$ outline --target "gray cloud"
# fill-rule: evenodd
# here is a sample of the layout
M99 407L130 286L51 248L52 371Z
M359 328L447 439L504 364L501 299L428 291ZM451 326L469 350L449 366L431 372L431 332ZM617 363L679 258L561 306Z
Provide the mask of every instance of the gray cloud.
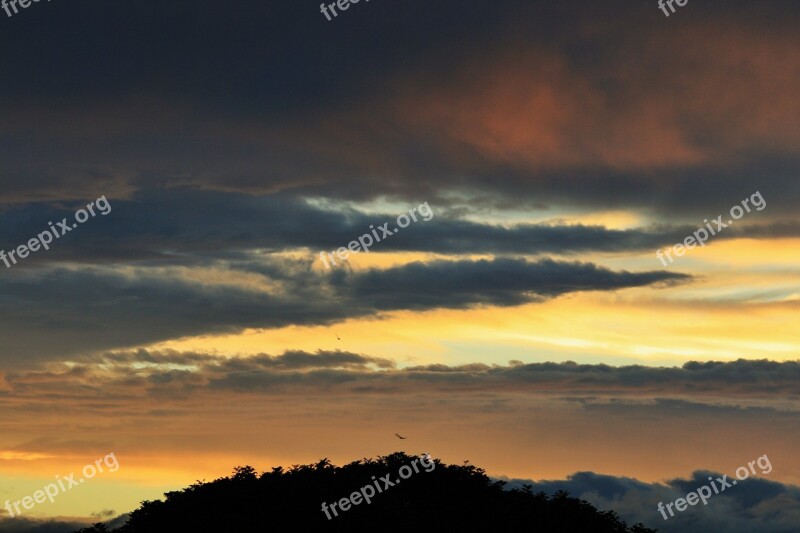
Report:
M83 522L78 522L73 520L57 519L38 520L25 518L4 518L0 519L0 533L71 533L78 529L89 525L89 521Z
M573 363L543 363L499 365L474 364L457 366L431 365L400 368L391 360L343 351L319 351L315 353L288 351L280 355L261 354L249 357L141 349L133 351L85 355L74 358L76 364L67 368L52 362L46 370L20 370L6 373L4 381L9 394L56 387L65 391L77 386L76 392L90 384L97 391L124 385L156 392L161 390L197 392L208 385L216 389L273 391L276 386L306 389L343 385L342 392L402 394L417 391L469 391L478 393L523 392L546 395L589 411L635 415L655 411L672 416L701 415L705 417L732 414L756 419L767 414L793 416L799 396L800 361L739 360L728 362L689 362L680 367L611 366Z
M98 215L53 242L48 252L39 251L23 261L16 268L43 263L66 261L82 262L152 260L189 263L195 255L214 256L257 249L280 250L300 248L330 251L343 246L387 220L394 229L397 213L369 215L350 208L341 208L337 211L313 207L300 198L283 195L255 196L184 189L138 191L131 199L109 199L112 209L108 215ZM446 217L446 210L433 206L439 215L426 222L421 219L408 229L380 242L375 251L418 251L451 254L481 253L522 254L641 251L679 242L697 228L689 225L613 230L601 226L525 224L509 228ZM74 212L96 197L83 202L37 203L6 209L0 216L5 231L0 238L0 248L9 251L66 217L72 223ZM720 234L718 238L744 237L798 237L800 225L785 222L777 225L733 227Z
M428 309L434 306L465 307L477 304L498 305L513 305L550 298L576 291L609 290L663 283L673 283L690 280L690 276L657 271L638 273L614 272L590 263L580 263L543 260L533 263L522 260L505 259L471 261L414 263L384 271L374 270L350 278L334 277L334 287L345 286L355 300L368 302L380 309L396 309L399 305L413 309Z
M615 272L592 264L546 261L499 260L489 261L463 261L408 265L382 271L314 273L306 261L261 261L249 271L257 271L262 288L226 283L202 283L192 280L184 270L106 268L10 270L0 284L0 314L6 317L0 325L0 332L9 337L3 357L7 362L75 353L81 351L131 346L193 334L232 332L251 327L275 328L290 325L327 324L353 317L372 316L384 311L411 309L462 308L484 304L511 306L577 291L606 290L688 281L689 275L663 272ZM219 264L220 275L234 276L241 271Z
M92 515L93 519L80 522L74 520L63 518L41 519L31 519L22 517L14 518L4 518L0 519L0 533L72 533L78 529L89 526L93 522L102 521L110 528L120 527L127 521L128 515L124 514L109 520L115 513L110 510L103 510Z
M534 481L526 480L508 480L508 488L519 488L524 484L530 484L535 492L540 491L551 493L560 490L568 490L572 496L584 499L601 509L611 509L617 512L629 523L641 522L664 533L706 533L712 531L724 531L734 533L788 533L796 531L800 513L800 487L776 482L765 479L769 474L749 478L710 498L706 507L701 503L690 507L665 521L657 509L658 502L669 503L708 483L708 476L722 477L722 473L707 471L696 471L687 479L678 478L662 483L645 483L634 479L597 474L592 472L578 472L563 480Z
M188 265L256 250L280 251L307 248L317 253L342 247L386 221L393 230L398 213L368 214L343 206L324 209L311 205L303 199L283 194L256 196L234 193L210 192L184 188L140 191L125 199L109 197L111 212L106 216L99 214L53 242L49 251L38 250L13 268L19 268L68 261L86 263L129 262L133 261ZM553 254L572 255L591 252L642 252L679 242L703 225L667 225L619 230L587 225L527 224L505 227L468 221L448 215L452 210L433 205L434 217L426 222L422 218L407 229L382 240L373 247L373 251L417 251L444 254ZM0 239L0 249L10 251L65 218L71 223L76 209L83 207L96 196L83 202L44 202L12 207L0 212L0 222L5 229ZM800 223L775 223L728 227L713 239L800 237Z

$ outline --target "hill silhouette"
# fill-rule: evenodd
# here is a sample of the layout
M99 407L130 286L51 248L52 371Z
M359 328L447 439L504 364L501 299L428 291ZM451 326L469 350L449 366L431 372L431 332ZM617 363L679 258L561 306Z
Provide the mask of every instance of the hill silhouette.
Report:
M112 530L100 523L77 533L173 533L177 532L242 533L273 531L308 530L318 532L357 532L500 531L521 528L525 531L547 533L644 533L657 531L638 524L629 527L612 511L599 511L587 502L571 497L563 491L550 495L532 492L527 486L519 490L504 490L504 482L491 480L483 470L472 465L446 465L434 459L418 472L403 471L406 478L398 484L400 468L420 458L397 452L387 456L357 461L338 468L325 459L315 464L293 466L287 470L277 467L260 475L250 466L237 467L231 476L208 482L198 482L183 490L165 493L166 500L144 501L140 508L132 512L124 526ZM375 482L384 490L371 497L371 503L361 502L328 518L321 508L324 501L328 506ZM396 484L387 488L381 477Z

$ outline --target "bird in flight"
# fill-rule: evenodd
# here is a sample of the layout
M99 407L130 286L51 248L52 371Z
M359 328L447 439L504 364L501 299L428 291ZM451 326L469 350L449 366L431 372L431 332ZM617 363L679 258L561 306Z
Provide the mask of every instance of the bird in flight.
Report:
M395 433L395 434L399 439L404 440L407 438L400 435L397 433Z
M341 341L340 336L339 338L338 334L335 334L337 338L337 340Z

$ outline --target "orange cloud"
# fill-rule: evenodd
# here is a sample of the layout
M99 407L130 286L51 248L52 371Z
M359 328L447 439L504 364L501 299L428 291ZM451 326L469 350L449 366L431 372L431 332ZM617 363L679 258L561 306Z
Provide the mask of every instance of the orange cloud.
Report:
M388 85L390 122L437 143L442 152L456 158L465 158L464 147L480 158L530 169L550 169L600 165L611 168L629 170L717 163L750 149L793 150L800 148L800 125L794 118L800 114L800 101L794 96L800 88L800 58L796 53L800 39L792 28L765 29L749 21L699 21L679 27L669 25L632 29L622 43L612 47L603 43L617 27L604 28L591 37L596 41L597 64L577 66L562 48L535 47L523 40L511 40L483 50L439 71L398 77Z

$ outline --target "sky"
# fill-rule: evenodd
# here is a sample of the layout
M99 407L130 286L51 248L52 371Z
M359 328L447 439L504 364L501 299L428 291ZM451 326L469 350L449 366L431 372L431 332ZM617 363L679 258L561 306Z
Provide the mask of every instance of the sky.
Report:
M0 502L15 501L112 453L120 465L12 519L1 509L0 533L34 532L48 519L60 526L123 515L145 501L248 463L260 471L327 458L338 464L404 449L459 464L466 459L495 477L571 493L663 531L795 531L800 520L800 460L797 456L800 367L800 272L798 268L800 127L800 5L781 0L690 2L666 17L655 1L626 5L596 1L395 2L379 0L354 4L329 20L315 2L270 0L97 2L55 0L0 14L0 251L0 366ZM774 468L704 506L664 522L655 507L703 482L705 472L728 473L766 454Z

